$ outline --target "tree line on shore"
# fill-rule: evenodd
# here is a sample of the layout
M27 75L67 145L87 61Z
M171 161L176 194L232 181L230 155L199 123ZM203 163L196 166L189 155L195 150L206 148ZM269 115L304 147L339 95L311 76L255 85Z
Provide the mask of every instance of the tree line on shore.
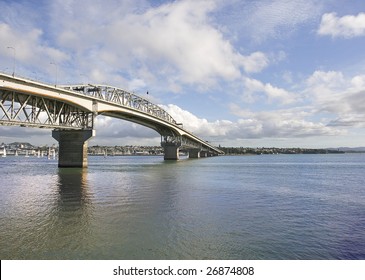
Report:
M281 148L269 147L271 148L263 147L259 148L241 147L220 147L221 150L225 152L225 154L230 155L250 155L273 154L319 154L340 153L344 153L343 151L336 149L320 149L298 148Z
M359 148L352 150L349 148L337 149L291 148L259 147L254 148L252 147L226 147L218 146L226 155L250 155L273 154L321 154L357 152L364 152ZM106 153L110 155L162 155L164 151L161 146L147 146L133 145L117 146L96 145L88 147L88 153L92 155L100 155ZM49 148L47 145L43 146L37 146L27 143L22 143L16 142L8 144L2 143L0 146L1 149L6 148L6 149L22 151L23 150L48 150ZM52 145L52 149L58 150L57 145ZM187 152L189 151L181 148L181 152Z

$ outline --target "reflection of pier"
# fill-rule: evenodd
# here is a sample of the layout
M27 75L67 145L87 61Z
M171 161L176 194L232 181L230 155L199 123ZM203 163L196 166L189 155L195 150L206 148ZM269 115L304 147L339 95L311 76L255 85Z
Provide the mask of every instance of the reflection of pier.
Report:
M87 177L87 171L83 169L79 168L71 169L64 168L60 168L58 172L58 180L59 196L59 200L62 204L66 202L71 202L69 201L77 202L77 204L81 204L82 201L86 199Z
M50 212L48 225L44 230L43 235L46 235L46 247L48 252L46 257L50 259L54 258L61 259L77 259L80 253L84 250L90 250L94 244L89 243L93 240L91 237L93 233L91 229L92 219L92 206L88 191L87 178L87 172L80 168L69 169L59 168L55 192L53 207Z

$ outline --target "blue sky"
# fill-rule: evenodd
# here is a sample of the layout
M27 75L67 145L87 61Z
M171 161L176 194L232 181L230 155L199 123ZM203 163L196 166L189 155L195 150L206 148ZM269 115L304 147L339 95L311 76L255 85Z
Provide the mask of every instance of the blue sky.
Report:
M12 73L15 49L15 74L54 84L56 77L59 84L80 83L106 84L126 89L146 97L165 108L176 120L184 123L184 127L202 138L221 146L282 147L313 147L365 146L365 1L313 0L259 0L255 1L219 0L146 1L142 0L94 0L8 1L0 0L0 72ZM159 145L159 135L147 128L119 120L98 116L96 122L96 136L90 144L124 145L131 144ZM49 130L9 127L0 127L0 142L26 140L35 144L47 144L54 143Z

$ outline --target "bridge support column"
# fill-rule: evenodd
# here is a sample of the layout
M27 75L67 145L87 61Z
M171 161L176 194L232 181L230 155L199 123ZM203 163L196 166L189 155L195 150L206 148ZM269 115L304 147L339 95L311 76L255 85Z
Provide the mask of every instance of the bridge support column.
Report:
M208 152L206 151L201 151L200 153L200 157L207 157L208 156Z
M190 149L188 150L189 152L189 158L200 158L201 149Z
M163 144L164 152L164 160L178 160L179 158L179 151L180 145L178 145L174 143L165 143Z
M87 168L87 141L95 135L95 130L52 130L52 137L59 142L59 154L58 167L72 167Z

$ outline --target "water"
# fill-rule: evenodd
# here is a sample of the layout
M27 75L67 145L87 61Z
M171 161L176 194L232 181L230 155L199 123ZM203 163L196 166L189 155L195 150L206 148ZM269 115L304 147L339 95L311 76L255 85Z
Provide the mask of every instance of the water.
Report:
M192 160L164 161L162 157L89 157L89 169L58 169L56 161L46 159L15 157L0 158L0 259L365 259L365 154L342 154L338 155L295 155L227 156Z

